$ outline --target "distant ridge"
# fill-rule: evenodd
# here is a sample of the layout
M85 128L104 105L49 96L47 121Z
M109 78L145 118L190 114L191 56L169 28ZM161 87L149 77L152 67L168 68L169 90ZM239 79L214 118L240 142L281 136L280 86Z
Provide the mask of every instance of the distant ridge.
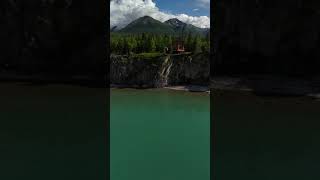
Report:
M185 23L176 18L170 19L166 21L163 23L157 20L156 20L149 16L144 16L135 20L130 23L125 27L124 28L117 31L117 32L126 33L151 33L160 34L181 35L186 35L190 33L194 35L204 35L204 36L209 32L209 28L200 28L190 24ZM111 32L115 32L114 28Z
M190 24L185 23L176 18L174 18L166 21L163 23L167 24L173 28L176 34L189 34L189 33L201 35L205 35L207 30L208 29L203 28L200 28Z
M133 21L125 27L123 29L119 30L119 32L130 33L157 33L174 34L174 30L168 25L156 20L149 16L144 16Z
M115 32L117 30L117 26L113 26L110 30L110 32Z

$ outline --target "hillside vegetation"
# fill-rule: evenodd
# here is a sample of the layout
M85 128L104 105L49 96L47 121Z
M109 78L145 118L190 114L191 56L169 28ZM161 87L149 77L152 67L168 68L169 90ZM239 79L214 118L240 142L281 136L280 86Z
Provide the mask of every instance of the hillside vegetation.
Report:
M136 34L124 34L114 32L110 34L110 50L112 54L124 54L122 55L133 53L137 54L140 53L163 53L165 48L168 48L169 52L173 51L172 45L176 38L174 35L168 35L148 33ZM198 35L194 36L190 33L187 36L181 37L184 41L185 51L195 53L203 52L204 53L209 53L210 45L210 39L209 35L204 37Z

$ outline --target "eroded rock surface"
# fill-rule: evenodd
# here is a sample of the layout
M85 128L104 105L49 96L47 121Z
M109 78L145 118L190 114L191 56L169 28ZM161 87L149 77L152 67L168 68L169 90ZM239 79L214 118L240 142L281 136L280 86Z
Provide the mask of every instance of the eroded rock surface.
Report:
M110 58L111 62L110 77L110 82L113 84L120 84L129 86L144 87L162 87L166 86L186 84L201 85L208 86L209 84L210 64L209 55L201 54L195 55L178 55L174 56L170 55L166 55L149 59L140 59L136 57L128 56L120 56L112 55Z

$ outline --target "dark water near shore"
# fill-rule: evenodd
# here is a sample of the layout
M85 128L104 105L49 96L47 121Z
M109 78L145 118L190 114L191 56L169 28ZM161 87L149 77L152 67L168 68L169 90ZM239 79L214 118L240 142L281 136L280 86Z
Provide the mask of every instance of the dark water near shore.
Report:
M216 124L216 141L215 145L216 151L216 159L214 162L214 167L217 180L232 180L236 179L257 180L282 180L286 179L295 180L311 180L320 179L320 175L319 171L320 163L320 102L306 97L297 98L291 97L286 98L276 97L258 97L248 93L214 91L213 96L213 118Z
M149 90L116 89L111 91L111 120L110 124L111 133L110 151L111 180L209 180L210 174L210 126L209 95L204 93L193 93L178 91L159 89Z
M107 158L106 127L106 90L102 88L100 89L72 86L60 85L33 85L22 83L1 84L0 87L0 179L7 180L27 179L38 180L90 180L107 179Z

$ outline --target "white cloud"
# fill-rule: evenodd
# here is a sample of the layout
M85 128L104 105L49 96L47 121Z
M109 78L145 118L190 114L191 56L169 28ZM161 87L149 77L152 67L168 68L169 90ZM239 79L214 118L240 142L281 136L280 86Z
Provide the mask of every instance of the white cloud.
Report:
M200 9L195 8L197 9L193 9L193 11L198 11Z
M210 4L210 0L196 0L196 1L207 4Z
M174 14L167 12L163 12L159 10L155 3L151 0L111 0L110 5L110 27L118 26L118 28L122 28L134 20L140 17L149 16L162 22L172 18L176 18L186 23L194 25L198 27L205 28L210 28L210 18L207 16L191 16L184 14ZM199 1L210 1L208 0L196 0Z
M195 0L196 2L195 3L200 7L206 8L210 8L210 0Z

